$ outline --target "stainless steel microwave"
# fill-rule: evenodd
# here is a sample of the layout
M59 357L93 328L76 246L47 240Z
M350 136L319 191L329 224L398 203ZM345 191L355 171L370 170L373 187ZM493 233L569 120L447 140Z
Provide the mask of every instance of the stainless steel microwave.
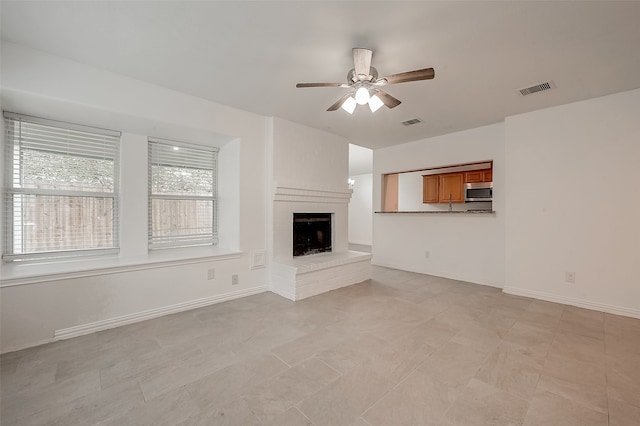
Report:
M464 184L464 194L465 196L464 201L467 202L488 201L492 201L493 183L491 182L478 182L476 183L468 183Z

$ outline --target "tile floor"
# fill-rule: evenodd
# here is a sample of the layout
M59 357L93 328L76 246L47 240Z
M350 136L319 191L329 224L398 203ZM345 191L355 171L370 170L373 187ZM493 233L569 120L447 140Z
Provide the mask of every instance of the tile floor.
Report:
M503 294L494 288L384 268L374 267L372 280L295 303L267 293L4 355L1 359L1 425L7 425L314 425L563 425L640 425L640 320Z

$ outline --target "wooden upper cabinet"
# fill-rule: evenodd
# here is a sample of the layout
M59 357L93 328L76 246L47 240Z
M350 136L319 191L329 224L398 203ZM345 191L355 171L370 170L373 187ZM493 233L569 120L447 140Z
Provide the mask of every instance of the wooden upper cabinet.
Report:
M465 177L464 178L465 183L486 182L492 182L492 169L486 169L484 170L478 170L468 171L464 173Z
M447 203L450 201L453 203L460 203L464 202L464 190L463 186L464 182L464 173L460 172L461 173L451 173L439 175L439 202L443 203Z
M423 175L423 203L439 203L439 175Z

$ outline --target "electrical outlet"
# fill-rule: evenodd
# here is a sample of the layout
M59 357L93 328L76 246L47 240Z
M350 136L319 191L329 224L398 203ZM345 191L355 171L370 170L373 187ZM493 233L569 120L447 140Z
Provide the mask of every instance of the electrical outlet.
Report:
M215 279L215 269L209 269L207 272L207 280L211 280Z
M568 283L575 283L576 281L576 276L575 272L566 272L565 275L565 281Z
M239 283L239 278L237 274L233 274L232 277L232 285L238 285Z
M425 258L430 258L430 253L429 251L425 251Z

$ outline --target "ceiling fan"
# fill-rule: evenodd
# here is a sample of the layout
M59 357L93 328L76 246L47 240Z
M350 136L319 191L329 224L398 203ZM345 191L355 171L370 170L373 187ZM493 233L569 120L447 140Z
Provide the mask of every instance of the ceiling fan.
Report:
M327 109L327 111L334 111L341 107L351 115L355 109L356 105L368 104L373 113L383 105L393 109L402 102L379 88L387 85L422 80L433 79L435 75L434 68L428 68L395 74L384 77L378 79L378 71L371 64L372 50L363 48L353 48L354 68L347 73L347 83L297 83L296 88L319 87L340 87L352 89Z

